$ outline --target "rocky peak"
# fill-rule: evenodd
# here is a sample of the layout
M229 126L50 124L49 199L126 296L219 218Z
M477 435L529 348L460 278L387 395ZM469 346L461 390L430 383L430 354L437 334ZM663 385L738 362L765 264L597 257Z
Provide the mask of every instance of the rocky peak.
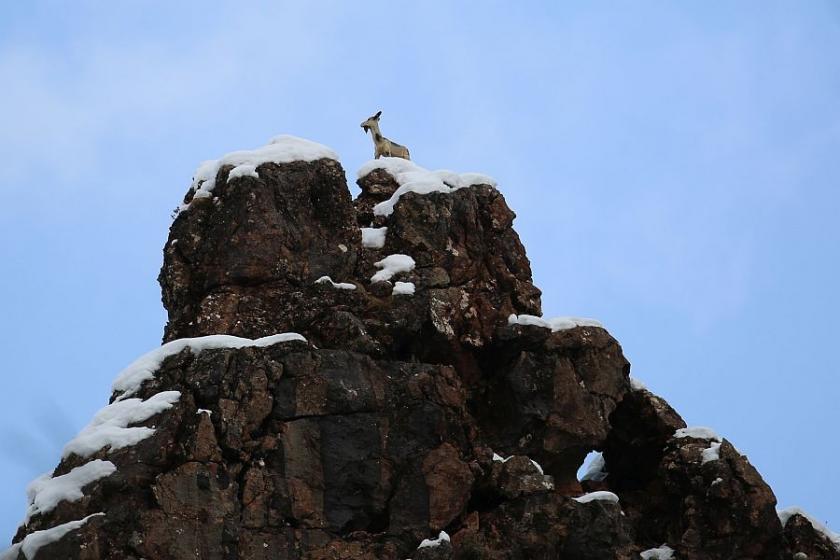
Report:
M67 447L55 473L30 485L27 519L2 559L384 559L593 559L840 558L833 534L798 511L778 517L772 491L731 443L706 429L689 428L666 402L633 382L620 346L597 321L568 318L544 319L524 248L512 226L515 216L489 176L425 170L411 162L387 158L366 164L359 173L360 195L352 201L338 157L322 145L280 136L262 149L238 152L202 165L171 228L159 279L169 317L162 346L135 361L115 380L111 401ZM575 473L586 455L601 450L600 466L580 482Z

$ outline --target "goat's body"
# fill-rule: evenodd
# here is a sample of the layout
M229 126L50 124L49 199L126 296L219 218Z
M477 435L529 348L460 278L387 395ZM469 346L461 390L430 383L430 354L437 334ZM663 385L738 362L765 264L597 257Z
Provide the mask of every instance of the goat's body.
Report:
M370 129L375 150L374 155L375 159L382 157L397 157L410 160L410 154L408 148L384 137L381 133L378 123L378 118L381 112L362 123L362 127L366 130Z
M384 137L380 136L380 140L378 141L374 138L375 152L375 159L379 159L381 156L390 157L397 157L410 160L410 154L408 148L392 141Z

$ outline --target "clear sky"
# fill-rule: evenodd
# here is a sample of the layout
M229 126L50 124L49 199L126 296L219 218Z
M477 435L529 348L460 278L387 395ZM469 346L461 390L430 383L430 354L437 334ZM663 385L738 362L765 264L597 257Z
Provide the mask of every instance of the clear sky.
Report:
M674 406L690 425L710 425L745 453L775 490L781 507L798 505L840 531L839 361L840 269L840 3L829 1L656 2L281 2L39 1L2 3L0 14L0 293L4 294L0 338L0 539L10 538L25 511L25 483L56 465L63 445L107 402L111 380L131 360L159 344L165 318L156 279L172 210L179 203L199 162L236 149L258 147L275 134L288 133L325 143L339 153L351 179L373 149L358 123L381 108L383 133L410 148L415 161L426 167L483 172L494 176L518 217L515 224L528 250L546 314L596 317L620 340L637 376Z

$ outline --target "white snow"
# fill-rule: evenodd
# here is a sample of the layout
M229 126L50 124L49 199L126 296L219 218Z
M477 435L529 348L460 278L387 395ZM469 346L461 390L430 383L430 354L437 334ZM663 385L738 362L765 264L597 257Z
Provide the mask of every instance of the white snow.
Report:
M80 520L66 523L47 529L34 532L28 535L21 541L0 554L0 560L16 560L21 549L25 558L30 559L34 558L40 548L59 540L70 532L79 529L93 517L106 515L100 512L88 516Z
M203 409L199 408L196 412L197 415L206 414L209 416L211 416L212 415L212 411L207 409Z
M356 286L351 283L337 283L332 280L330 276L322 276L315 281L316 284L320 284L327 283L331 284L333 288L347 290L355 290Z
M243 168L238 176L247 175L249 170L255 171L258 166L265 163L289 163L295 161L304 161L309 162L324 158L339 160L337 154L332 150L318 143L288 135L280 135L271 139L267 145L253 150L242 150L229 153L216 160L209 160L201 163L194 175L192 187L196 189L193 199L210 197L215 185L215 180L219 170L224 166L231 165L236 169Z
M362 243L363 247L375 249L381 249L384 245L386 240L386 236L388 228L384 227L377 228L371 227L366 228L361 228L362 236Z
M790 518L795 515L799 515L806 518L815 530L825 536L835 547L840 552L840 533L836 533L810 515L799 507L794 506L782 509L776 511L783 527L786 525Z
M27 487L26 491L29 504L23 524L27 524L34 515L46 513L50 511L63 501L73 502L81 499L84 495L82 491L83 487L93 482L111 475L116 471L116 466L111 462L97 459L75 468L68 473L54 478L48 475L43 476L31 482Z
M413 295L415 292L415 287L414 283L410 282L403 282L397 281L394 286L392 291L392 295Z
M504 458L498 454L494 452L492 457L492 461L497 462L505 463L514 457L512 455L506 458ZM530 461L539 472L542 475L544 475L544 471L540 464L533 460L529 458Z
M551 329L552 332L586 326L603 328L603 325L598 321L593 319L573 317L558 317L546 319L532 315L522 314L521 315L511 314L508 318L508 324L511 325L517 324L522 325L536 326Z
M709 463L707 462L715 461L720 459L719 453L721 444L720 442L713 442L710 447L702 451L701 455L702 457L702 464Z
M413 258L409 256L401 254L392 254L379 261L374 263L376 267L381 269L371 277L371 282L387 281L391 279L395 274L412 271L415 266L415 262Z
M488 176L476 173L458 173L447 170L430 171L419 166L411 161L398 158L382 158L378 160L372 160L363 165L358 172L358 177L362 178L375 169L383 169L394 177L399 187L389 199L374 206L374 214L384 216L392 214L394 207L403 195L410 192L421 194L428 194L434 192L450 193L456 190L476 185L485 184L496 188L496 181Z
M450 537L445 531L441 531L436 539L425 539L419 544L418 548L436 547L440 545L444 542L450 542Z
M613 503L618 503L619 499L617 495L608 491L597 491L585 494L579 497L574 498L575 501L582 503L587 503L593 501L607 501Z
M605 480L608 474L606 470L605 461L601 452L593 451L587 455L578 471L578 479L581 481L601 481Z
M706 439L720 442L721 438L711 428L698 426L696 427L690 427L677 429L673 437L676 438L685 438Z
M657 548L652 548L641 552L641 560L672 560L675 551L666 544L664 544Z
M151 436L155 430L147 427L128 427L129 425L142 422L172 407L179 399L182 394L178 391L165 391L154 395L145 401L138 398L127 399L113 402L96 413L92 421L72 440L64 448L62 455L63 460L73 454L83 457L89 457L108 445L112 451L133 445Z
M118 400L128 397L138 391L144 382L153 378L157 370L166 358L187 349L196 354L204 350L222 348L264 347L283 342L295 340L306 342L304 337L296 333L283 333L253 340L229 335L214 335L192 338L179 339L167 343L145 354L126 367L117 377L112 386L112 390L121 394Z
M630 383L632 391L641 391L647 389L646 385L639 379L632 376L630 376Z
M228 182L235 178L242 177L251 177L259 179L259 175L256 170L256 165L252 164L242 164L232 169L228 176Z

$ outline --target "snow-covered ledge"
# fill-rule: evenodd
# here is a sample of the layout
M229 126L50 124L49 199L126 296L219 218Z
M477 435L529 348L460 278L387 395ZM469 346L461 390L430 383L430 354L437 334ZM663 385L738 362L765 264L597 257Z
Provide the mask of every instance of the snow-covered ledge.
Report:
M448 170L442 170L430 171L409 160L398 158L380 158L366 163L358 170L358 178L362 178L375 169L382 169L394 178L399 187L389 199L374 206L373 211L376 216L388 216L392 214L395 206L403 195L411 192L419 194L427 194L435 192L450 193L460 189L476 185L488 185L495 188L497 184L495 180L489 176L477 173L458 173Z
M280 135L271 139L267 145L251 150L245 150L235 151L224 155L218 159L206 161L200 164L194 175L192 186L195 190L194 199L211 197L215 186L216 176L222 167L228 165L235 166L228 179L246 176L259 177L256 167L265 163L290 163L296 161L310 162L325 158L338 161L339 157L332 149L315 142L289 135Z
M577 327L594 327L603 328L603 325L598 321L594 319L565 316L550 318L546 319L541 317L525 314L511 314L508 318L508 325L536 326L549 329L554 332L571 329Z
M120 394L117 400L121 400L137 392L145 381L153 379L157 371L166 358L177 354L186 349L196 354L204 350L226 348L265 347L284 342L293 341L307 342L305 338L297 333L281 333L253 340L229 335L212 335L200 337L179 339L167 343L145 354L133 362L122 371L113 382L112 390Z

